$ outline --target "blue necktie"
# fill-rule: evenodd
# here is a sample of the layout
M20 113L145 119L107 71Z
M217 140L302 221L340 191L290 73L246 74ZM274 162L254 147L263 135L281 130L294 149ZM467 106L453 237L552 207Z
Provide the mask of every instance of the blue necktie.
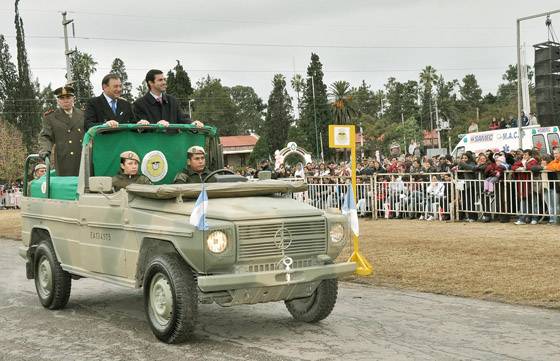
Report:
M114 114L116 115L117 102L114 98L111 102L111 108Z

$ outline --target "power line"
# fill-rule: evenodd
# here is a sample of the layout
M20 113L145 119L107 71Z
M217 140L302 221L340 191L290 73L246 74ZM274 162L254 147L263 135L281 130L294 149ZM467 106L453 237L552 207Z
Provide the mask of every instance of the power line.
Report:
M192 45L201 46L220 46L243 47L266 47L289 48L306 48L345 49L374 49L378 50L399 49L414 49L418 50L427 49L491 49L515 48L514 45L422 45L348 45L339 44L335 45L323 44L318 45L310 44L290 44L268 43L223 42L195 41L166 40L160 39L145 39L123 38L116 38L92 36L77 36L73 39L96 41L126 42L137 43L170 44ZM26 35L26 38L39 39L63 39L63 37L55 35ZM5 37L15 38L15 35L9 35Z

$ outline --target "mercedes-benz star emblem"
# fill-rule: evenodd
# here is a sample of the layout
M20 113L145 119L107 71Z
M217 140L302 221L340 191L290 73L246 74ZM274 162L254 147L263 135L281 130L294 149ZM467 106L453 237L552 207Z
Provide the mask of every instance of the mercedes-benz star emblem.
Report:
M274 243L276 247L280 250L285 250L289 248L292 242L292 235L290 231L284 226L283 226L277 230L274 236Z

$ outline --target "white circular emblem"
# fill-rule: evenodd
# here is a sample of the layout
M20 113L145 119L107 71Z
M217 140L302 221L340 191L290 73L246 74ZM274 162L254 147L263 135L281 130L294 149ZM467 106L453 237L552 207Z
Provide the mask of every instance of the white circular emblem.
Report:
M47 188L46 182L42 182L41 187L41 192L44 194L46 194Z
M147 177L153 182L157 182L163 179L167 175L168 169L168 164L164 154L159 151L156 150L148 152L143 158L142 161L141 170L143 174Z
M296 151L297 149L297 144L294 142L290 142L287 144L287 148L291 150L292 151Z

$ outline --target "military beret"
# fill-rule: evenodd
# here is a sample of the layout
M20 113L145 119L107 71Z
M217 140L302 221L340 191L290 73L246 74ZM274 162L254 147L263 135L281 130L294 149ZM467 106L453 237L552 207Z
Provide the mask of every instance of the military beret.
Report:
M45 164L41 163L39 164L37 164L34 169L34 173L35 172L41 169L45 169L47 168Z
M196 146L191 146L187 151L188 154L206 154L206 153L203 147L198 146L194 145Z
M67 85L67 86L60 87L54 90L54 93L57 98L59 98L65 96L74 96L74 88L70 86Z
M140 162L139 156L134 152L132 151L125 151L120 154L120 158L122 159L126 159L135 160L138 162Z

